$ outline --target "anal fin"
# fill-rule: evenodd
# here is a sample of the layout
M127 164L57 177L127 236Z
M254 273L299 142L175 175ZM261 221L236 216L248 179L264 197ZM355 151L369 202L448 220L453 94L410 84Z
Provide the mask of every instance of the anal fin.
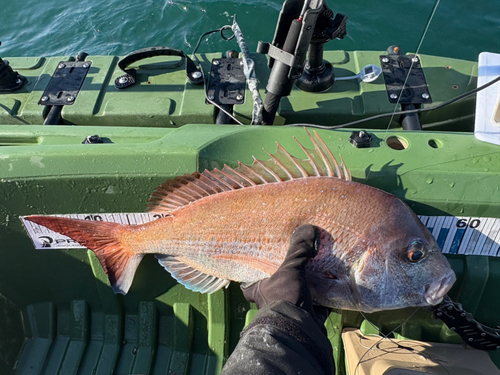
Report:
M231 280L221 279L201 272L171 256L156 254L155 256L163 267L181 284L192 291L204 293L213 293L224 287L228 286Z

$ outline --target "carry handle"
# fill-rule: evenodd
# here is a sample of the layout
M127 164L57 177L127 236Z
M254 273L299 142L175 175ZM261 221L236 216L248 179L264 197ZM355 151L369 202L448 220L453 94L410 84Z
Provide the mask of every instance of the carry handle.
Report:
M190 83L195 84L199 84L203 82L203 77L201 71L197 69L194 63L182 50L174 49L167 47L147 47L149 48L140 49L129 54L119 61L118 67L126 73L115 80L115 88L122 89L129 87L135 84L137 74L135 69L125 69L130 65L138 61L148 58L159 56L178 56L185 59L186 63L185 67L186 71L186 76Z

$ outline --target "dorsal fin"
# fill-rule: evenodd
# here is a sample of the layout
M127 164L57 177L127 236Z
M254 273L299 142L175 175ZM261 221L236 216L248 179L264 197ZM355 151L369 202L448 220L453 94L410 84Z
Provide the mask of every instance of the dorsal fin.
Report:
M213 194L269 183L277 183L294 179L303 178L325 176L343 179L349 181L351 180L351 175L342 158L340 166L333 154L319 135L314 131L314 137L305 129L314 146L314 149L306 149L294 136L294 138L306 155L307 159L300 159L293 156L278 143L276 153L272 154L266 151L271 159L263 161L255 158L253 164L249 166L239 162L237 168L232 168L224 164L223 170L215 169L211 171L197 172L172 179L159 186L150 196L148 200L148 211L169 213L188 204Z

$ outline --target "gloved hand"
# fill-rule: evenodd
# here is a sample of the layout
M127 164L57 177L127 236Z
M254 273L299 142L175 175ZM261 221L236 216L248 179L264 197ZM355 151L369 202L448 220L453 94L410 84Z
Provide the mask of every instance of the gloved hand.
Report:
M335 373L332 345L328 338L327 331L324 325L327 314L320 314L313 309L311 293L306 282L306 274L305 269L309 259L315 257L319 249L320 229L310 225L305 225L296 229L292 235L288 251L282 264L272 276L250 285L242 285L243 294L248 301L256 303L260 310L241 334L239 343L222 370L222 374L269 374L273 373L288 374L297 373L325 375ZM323 312L329 309L320 307Z
M241 288L246 299L250 302L256 303L258 310L273 302L278 301L287 301L301 308L314 315L311 295L305 279L305 268L310 258L314 258L319 249L319 230L313 226L308 224L300 227L295 230L292 236L288 252L283 262L276 272L270 277L259 281L248 286L242 284Z

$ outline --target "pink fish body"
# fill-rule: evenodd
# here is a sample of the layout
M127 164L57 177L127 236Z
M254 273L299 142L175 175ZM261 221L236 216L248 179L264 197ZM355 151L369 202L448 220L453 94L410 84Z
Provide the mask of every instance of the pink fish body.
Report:
M317 226L321 232L320 251L307 267L307 275L313 298L319 304L344 309L370 311L437 304L452 286L455 276L432 236L412 211L401 201L392 195L369 186L352 181L344 165L339 166L321 138L315 132L314 150L303 149L308 157L304 160L295 158L278 145L278 152L267 161L256 160L252 166L241 164L235 169L226 166L222 169L182 176L160 185L150 197L149 206L152 211L166 213L167 217L142 225L133 226L47 216L30 216L29 220L70 237L95 252L108 275L115 292L125 294L130 287L137 267L145 254L153 253L164 267L181 283L192 290L211 293L234 281L250 283L272 275L284 259L291 235L296 228L307 223Z

